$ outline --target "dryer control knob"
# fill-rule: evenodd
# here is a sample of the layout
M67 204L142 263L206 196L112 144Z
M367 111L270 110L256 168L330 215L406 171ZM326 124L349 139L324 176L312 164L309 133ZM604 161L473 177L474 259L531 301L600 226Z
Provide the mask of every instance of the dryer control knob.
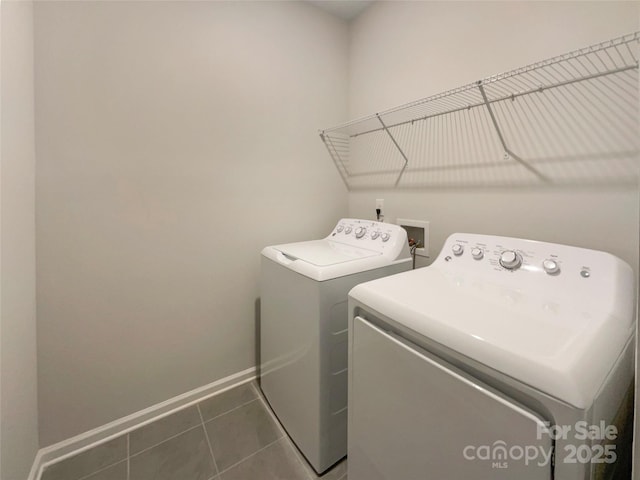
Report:
M350 234L352 231L352 227L348 226L345 229L345 234Z
M471 250L471 254L473 258L477 260L481 260L483 258L484 254L483 250L480 248L476 247Z
M339 233L343 231L344 229L345 228L341 225L340 224L337 228L337 232Z
M455 244L454 246L453 244L452 250L454 254L454 255L458 256L462 254L464 250L464 249L463 245L459 244Z
M358 227L355 232L355 235L358 239L363 237L364 236L366 232L366 228L362 227Z
M557 261L556 261L552 259L547 259L543 261L543 268L546 273L552 275L557 273L560 271L560 267Z
M380 236L380 232L378 231L373 231L371 235L371 239L375 240L376 239Z
M390 238L390 234L388 233L382 233L381 236L381 238L383 242L387 242Z
M500 265L507 269L512 270L516 270L521 266L522 262L522 258L514 251L507 250L503 252L499 260Z

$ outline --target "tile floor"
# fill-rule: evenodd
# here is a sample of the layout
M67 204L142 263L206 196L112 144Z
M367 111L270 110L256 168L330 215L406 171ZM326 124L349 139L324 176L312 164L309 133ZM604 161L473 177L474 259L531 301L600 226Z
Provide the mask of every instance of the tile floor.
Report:
M51 465L44 472L40 480L316 480L347 480L347 464L345 459L319 478L286 435L266 404L256 383L250 382L227 391L58 463Z

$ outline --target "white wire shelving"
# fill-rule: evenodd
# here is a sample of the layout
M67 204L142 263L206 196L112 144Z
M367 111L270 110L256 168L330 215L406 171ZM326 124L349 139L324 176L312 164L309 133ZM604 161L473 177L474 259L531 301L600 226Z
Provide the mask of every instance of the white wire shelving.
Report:
M640 31L546 60L321 131L320 135L348 189L445 187L454 186L503 186L562 184L637 184L640 146L638 54Z

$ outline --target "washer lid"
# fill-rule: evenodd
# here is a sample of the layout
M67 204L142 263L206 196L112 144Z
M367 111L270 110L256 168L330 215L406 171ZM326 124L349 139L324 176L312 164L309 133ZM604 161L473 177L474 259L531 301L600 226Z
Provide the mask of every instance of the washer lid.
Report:
M262 256L288 269L320 282L402 263L409 266L412 258L395 259L383 253L325 239L305 242L265 247L262 252Z
M358 219L341 219L331 233L323 239L268 246L262 250L262 256L284 267L317 281L324 281L381 268L402 264L401 270L408 268L411 262L406 232L401 226Z
M319 267L324 267L346 262L383 255L382 253L325 239L274 246L273 248L292 260L300 260Z

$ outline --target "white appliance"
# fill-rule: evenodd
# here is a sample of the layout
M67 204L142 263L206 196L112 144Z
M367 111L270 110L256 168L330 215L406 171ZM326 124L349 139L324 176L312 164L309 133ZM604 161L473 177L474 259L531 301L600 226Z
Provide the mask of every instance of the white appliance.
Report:
M607 253L566 246L511 238L469 234L453 234L447 240L438 258L428 267L358 285L350 292L348 480L501 480L578 480L606 478L616 467L625 433L624 426L632 417L631 396L634 366L634 277L629 265Z
M395 225L355 219L342 219L325 239L266 247L262 252L260 291L260 385L269 404L289 435L316 471L320 474L346 455L347 429L347 343L348 333L347 294L355 284L411 269L411 261L405 229Z

